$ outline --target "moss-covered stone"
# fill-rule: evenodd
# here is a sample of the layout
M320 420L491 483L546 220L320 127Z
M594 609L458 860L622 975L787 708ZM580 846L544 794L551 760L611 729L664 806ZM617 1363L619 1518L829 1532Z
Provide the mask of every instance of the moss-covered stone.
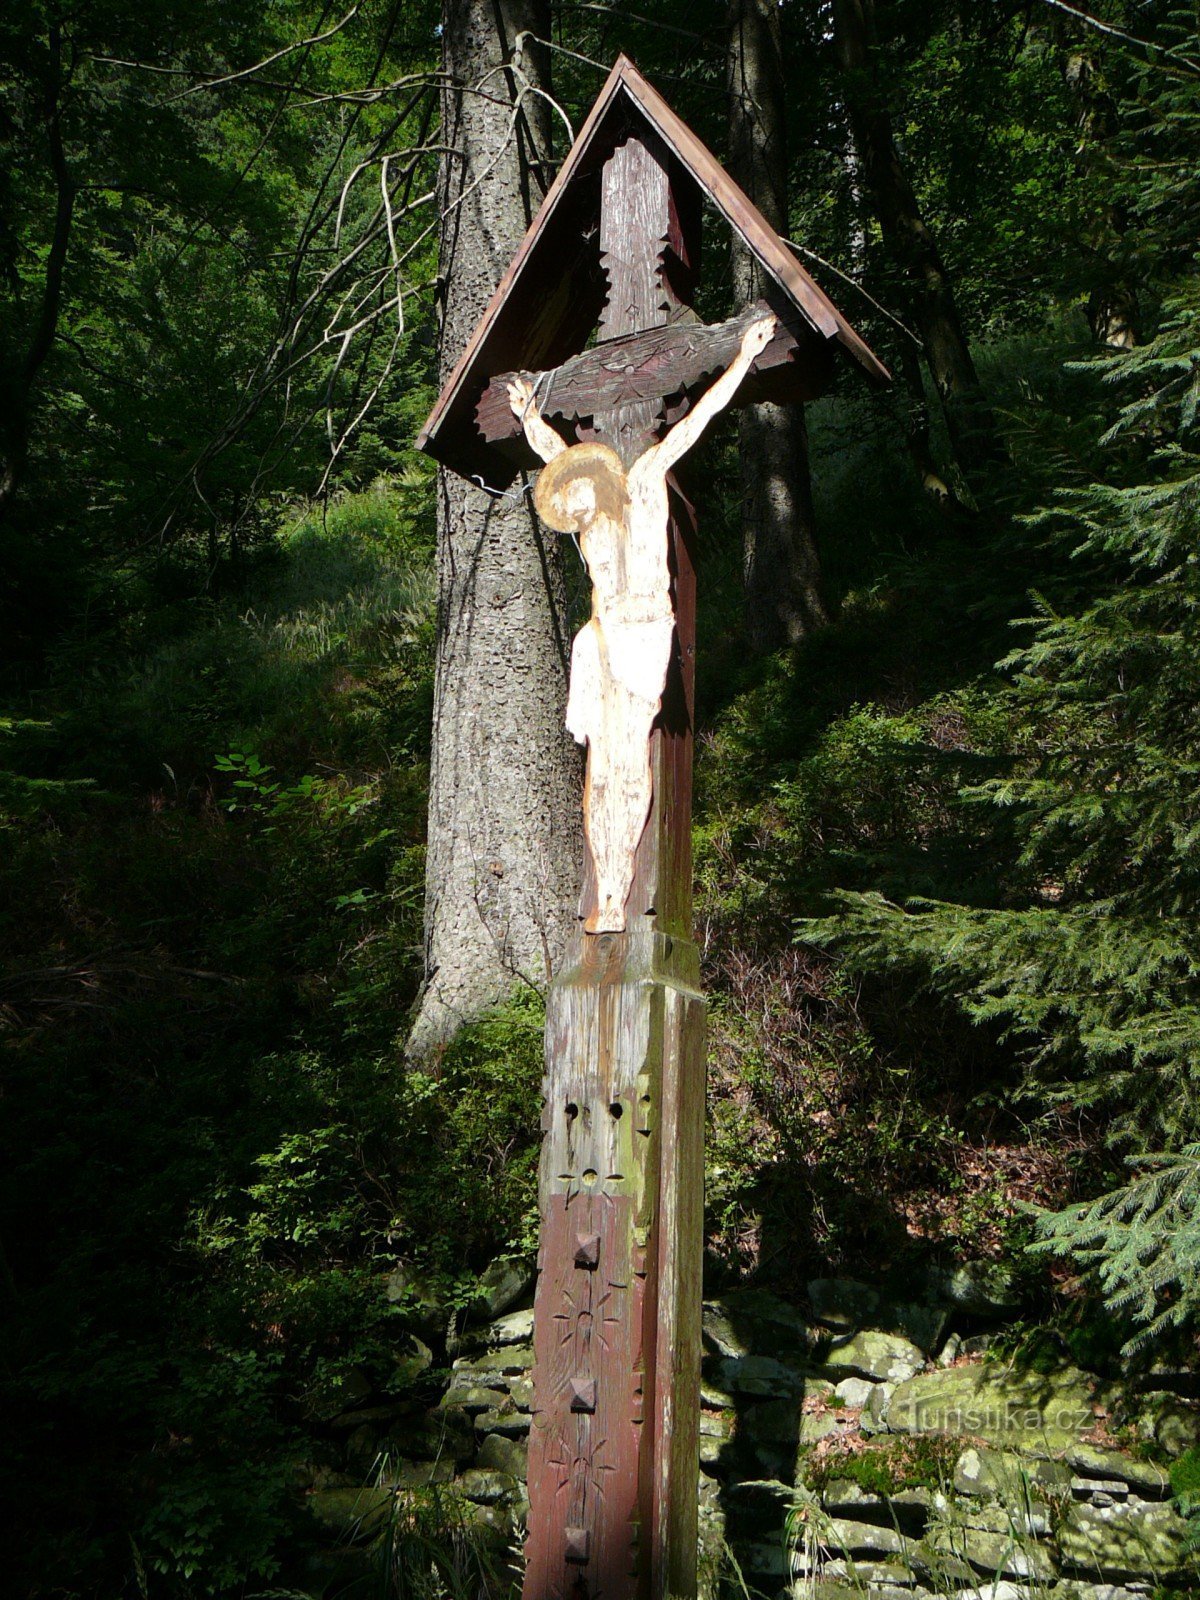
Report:
M930 1549L957 1557L986 1577L1003 1577L1048 1582L1055 1578L1055 1567L1049 1551L1032 1537L1013 1528L1001 1531L963 1524L944 1523L930 1530L926 1543Z
M530 1412L517 1410L505 1396L503 1405L492 1410L479 1413L474 1419L476 1431L482 1434L500 1433L512 1436L520 1436L529 1432L531 1420Z
M837 1479L829 1482L822 1491L821 1499L823 1507L830 1516L840 1519L852 1519L888 1528L897 1527L906 1535L920 1535L928 1520L933 1499L931 1492L923 1489L901 1490L888 1494L870 1490L849 1479Z
M524 1482L527 1472L528 1445L526 1441L499 1434L489 1434L482 1442L475 1463L480 1468L506 1473L519 1482Z
M467 1309L467 1316L474 1321L491 1321L510 1310L533 1285L534 1269L531 1261L521 1259L501 1258L491 1263L478 1278L473 1297Z
M318 1523L342 1539L368 1540L382 1531L392 1513L395 1497L392 1488L380 1486L347 1488L330 1488L315 1490L307 1498L307 1508Z
M1020 1504L1027 1498L1031 1501L1065 1497L1069 1490L1071 1475L1069 1468L1059 1461L1024 1457L1016 1453L970 1446L959 1455L954 1467L953 1487L960 1494L1001 1500L1007 1504Z
M1053 1373L1017 1372L985 1364L931 1371L898 1385L888 1406L886 1420L891 1432L943 1434L982 1438L985 1442L1025 1453L1055 1457L1082 1442L1081 1435L1095 1424L1092 1380L1076 1369L1065 1368Z
M838 1552L854 1561L877 1561L906 1556L911 1542L893 1527L864 1523L851 1518L830 1518L823 1532L823 1539L831 1551Z
M1085 1502L1070 1505L1059 1528L1058 1540L1062 1565L1066 1572L1109 1581L1147 1580L1159 1583L1179 1578L1192 1564L1186 1548L1187 1530L1184 1520L1169 1503L1130 1503L1109 1507L1097 1507Z
M455 1473L454 1463L450 1460L415 1462L396 1459L388 1464L384 1477L385 1486L394 1489L413 1490L448 1484L454 1479Z
M718 1364L714 1375L719 1386L736 1395L770 1398L788 1397L803 1394L805 1390L805 1378L800 1370L768 1356L748 1355L743 1357L722 1359Z
M854 1376L876 1382L900 1383L920 1372L926 1363L921 1350L904 1336L871 1330L862 1330L848 1337L842 1336L835 1338L821 1356L821 1368L825 1375L833 1377Z
M461 1407L446 1404L444 1400L439 1407L419 1417L396 1422L389 1431L384 1444L395 1448L401 1456L420 1459L449 1459L461 1462L471 1457L475 1449L475 1435L469 1414Z
M508 1401L507 1391L498 1387L486 1386L456 1377L439 1404L444 1408L460 1408L469 1413L482 1412L502 1406Z
M493 1350L482 1351L456 1359L453 1365L455 1373L468 1372L475 1374L521 1374L532 1368L533 1362L532 1348L515 1345Z
M470 1469L459 1478L456 1485L463 1498L474 1503L492 1505L514 1496L518 1486L517 1481L512 1475L500 1471L477 1467Z
M1100 1480L1118 1480L1130 1486L1142 1499L1165 1499L1171 1496L1171 1480L1167 1470L1151 1462L1136 1460L1122 1452L1099 1449L1091 1445L1079 1445L1068 1451L1065 1459L1068 1466L1085 1477Z

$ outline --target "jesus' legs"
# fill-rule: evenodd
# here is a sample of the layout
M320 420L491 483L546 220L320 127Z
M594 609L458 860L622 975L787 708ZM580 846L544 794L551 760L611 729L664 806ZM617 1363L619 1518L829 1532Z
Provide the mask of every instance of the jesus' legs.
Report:
M606 717L589 740L588 777L585 795L586 828L597 880L597 910L585 925L588 932L622 931L625 926L625 904L632 884L635 853L650 810L653 784L650 757L650 731L659 707L614 682L610 686Z

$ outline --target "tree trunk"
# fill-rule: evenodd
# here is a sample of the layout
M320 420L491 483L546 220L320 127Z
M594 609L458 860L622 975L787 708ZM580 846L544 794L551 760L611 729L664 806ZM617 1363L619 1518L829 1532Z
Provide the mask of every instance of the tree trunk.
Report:
M426 986L409 1044L411 1054L427 1053L523 980L541 986L555 965L574 920L581 872L580 771L575 746L564 731L569 641L565 611L564 543L542 534L521 486L502 498L443 471L438 482L438 632L426 884ZM528 95L509 137L522 77L545 88L545 65L519 33L549 34L545 0L444 0L443 64L450 77L443 110L444 141L458 152L443 159L439 276L442 300L439 373L444 380L464 347L537 207L550 154L546 101ZM490 72L482 94L470 92Z
M875 69L874 0L834 0L834 45L843 79L845 105L854 141L862 163L862 177L887 248L908 289L912 314L923 339L925 357L944 409L951 441L959 462L969 477L1003 457L995 422L981 388L955 302L952 287L934 237L924 219L895 142L890 118Z
M747 632L753 649L761 653L795 643L828 620L821 595L803 407L763 403L743 408L739 418L742 481L743 569ZM728 58L730 171L776 231L786 236L788 229L786 127L780 11L774 0L730 0ZM762 295L762 270L750 252L735 241L732 262L737 304L747 305Z

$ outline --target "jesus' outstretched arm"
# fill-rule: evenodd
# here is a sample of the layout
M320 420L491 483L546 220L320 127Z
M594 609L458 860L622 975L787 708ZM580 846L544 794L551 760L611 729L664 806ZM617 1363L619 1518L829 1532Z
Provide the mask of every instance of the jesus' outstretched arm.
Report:
M547 464L569 447L555 430L546 423L540 412L533 389L528 380L522 377L518 377L508 384L507 389L511 409L521 422L526 436L531 446L543 461Z
M767 315L750 324L744 332L738 354L723 374L697 401L690 411L668 433L663 439L640 457L635 469L665 475L697 441L710 421L730 403L753 362L774 336L777 320L774 315Z

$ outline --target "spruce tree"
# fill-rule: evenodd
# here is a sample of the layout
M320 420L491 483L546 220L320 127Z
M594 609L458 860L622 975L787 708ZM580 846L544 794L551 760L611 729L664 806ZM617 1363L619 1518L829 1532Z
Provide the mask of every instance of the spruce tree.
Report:
M1005 700L1014 757L1003 775L959 793L962 803L993 812L996 840L1015 840L995 903L985 906L915 899L898 906L877 894L841 894L841 914L804 927L805 935L840 943L861 967L913 967L978 1021L998 1024L1025 1059L1032 1091L1103 1117L1107 1140L1129 1166L1128 1180L1099 1197L1041 1217L1039 1249L1070 1253L1094 1274L1109 1306L1133 1319L1135 1346L1200 1313L1200 939L1195 910L1200 882L1200 287L1194 275L1200 129L1200 82L1176 69L1171 48L1181 29L1132 71L1113 168L1131 218L1127 245L1160 305L1157 332L1144 346L1089 362L1109 414L1093 482L1058 494L1031 522L1057 545L1064 570L1075 571L1080 599L1063 609L1039 601L1024 641L1002 664L1011 676Z

